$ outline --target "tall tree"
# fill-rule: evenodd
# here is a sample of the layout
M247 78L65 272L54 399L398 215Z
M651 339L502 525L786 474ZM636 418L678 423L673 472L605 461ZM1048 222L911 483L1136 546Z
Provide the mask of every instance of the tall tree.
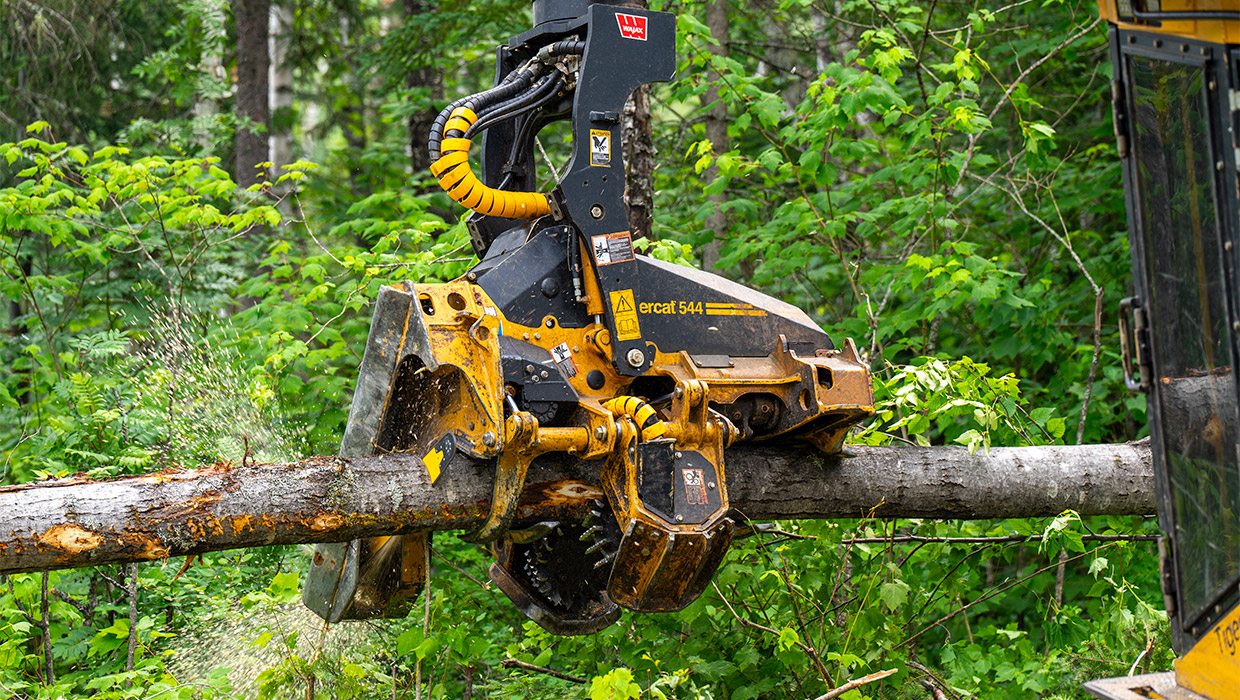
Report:
M268 43L270 0L234 0L233 5L237 39L237 72L236 113L241 122L236 130L235 149L236 182L245 188L259 181L258 164L270 161L266 131L270 128L269 83L268 75L270 60Z
M653 141L652 121L650 107L650 86L640 86L625 104L623 128L623 158L626 170L626 196L630 229L634 237L651 238L653 218L653 181L655 148ZM629 4L635 8L648 9L648 0L630 0Z
M721 241L727 233L727 216L722 207L727 198L722 192L708 195L707 199L713 206L705 221L705 226L711 237L702 250L703 268L713 271L719 260ZM720 97L718 88L712 85L705 94L704 101L711 106L705 117L705 133L716 156L728 151L727 130L727 105ZM728 56L728 0L714 0L706 4L706 24L715 43L709 45L708 50L718 60ZM705 181L710 182L720 173L714 161L705 172Z
M649 86L642 86L637 89L626 103L624 114L623 150L626 173L626 196L630 229L634 237L651 238L653 219L653 181L655 148L653 141Z
M415 99L423 99L427 102L425 108L414 110L408 117L411 165L415 176L429 169L430 163L427 147L427 136L437 114L433 103L443 97L443 86L440 72L431 62L420 61L409 70L406 77L406 86L412 91L419 91L425 95L416 95ZM403 4L406 22L412 25L424 19L426 14L434 11L434 4L426 0L404 0Z
M294 77L288 49L293 25L293 10L288 4L279 2L271 7L269 31L270 62L269 79L269 104L271 112L269 137L270 159L279 174L279 167L293 162L292 139L294 88Z

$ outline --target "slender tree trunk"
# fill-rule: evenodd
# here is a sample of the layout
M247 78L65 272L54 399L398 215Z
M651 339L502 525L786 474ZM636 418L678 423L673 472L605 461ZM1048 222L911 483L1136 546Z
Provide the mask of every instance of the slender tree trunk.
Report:
M251 121L251 125L237 127L235 142L235 158L236 180L240 186L247 187L267 178L267 174L255 166L269 160L267 132L270 126L270 118L268 73L270 63L268 49L269 23L269 0L233 0L234 18L237 34L237 62L236 110L238 118Z
M42 636L42 644L45 667L45 680L47 685L55 684L55 679L50 630L49 589L49 574L44 572L42 578L41 603L41 620L40 625Z
M702 250L703 268L716 273L715 265L719 262L721 243L727 232L728 221L722 206L726 201L726 196L723 192L709 195L708 200L713 206L712 212L706 217L705 226L711 238ZM705 131L716 157L728 150L727 125L727 108L719 99L719 90L712 86L706 93L704 99L707 104L713 104L705 118ZM728 0L714 0L706 5L706 24L712 36L719 44L709 46L710 53L717 58L725 58L728 54ZM704 174L704 183L712 182L720 173L717 165L713 162ZM712 72L711 80L719 80L719 75Z
M409 89L425 93L429 99L425 108L414 111L408 118L408 132L410 147L410 160L414 176L427 173L431 164L427 144L428 136L437 113L433 101L442 99L443 91L441 75L433 65L419 65L409 71L406 77L406 84ZM423 21L427 13L434 12L434 4L429 0L404 0L403 4L406 23L413 24Z
M650 86L642 86L635 91L626 102L623 117L622 145L626 176L626 189L625 196L628 209L628 219L631 233L634 238L652 238L652 233L655 154L650 106ZM629 0L624 4L637 9L648 9L648 0Z
M211 153L216 149L217 145L212 137L212 130L206 127L214 122L214 118L219 112L219 106L210 87L225 80L226 76L221 41L216 40L204 46L200 70L208 76L196 92L193 112L196 120L204 126L196 135L195 139L204 153ZM203 0L203 22L208 31L222 33L226 24L226 14L227 0Z
M650 86L642 86L636 90L626 104L624 115L624 159L626 171L626 196L628 207L628 218L633 238L652 238L655 153L650 108Z
M269 103L271 111L269 137L270 160L274 166L273 176L277 177L283 172L280 167L293 162L292 148L293 106L294 95L293 72L287 56L293 21L293 9L287 5L279 2L271 7L269 26L269 48L270 58L269 81Z
M138 638L138 622L137 599L138 576L136 563L131 563L128 568L127 595L129 606L128 618L129 622L129 632L126 667L126 672L132 671L134 667L135 654ZM126 688L131 687L128 679L125 684Z

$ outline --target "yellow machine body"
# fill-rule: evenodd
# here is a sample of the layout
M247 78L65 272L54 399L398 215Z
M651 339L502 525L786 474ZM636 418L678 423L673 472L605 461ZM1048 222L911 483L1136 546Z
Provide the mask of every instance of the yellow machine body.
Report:
M1226 700L1240 697L1240 659L1236 645L1240 630L1240 542L1231 533L1240 529L1240 506L1236 495L1240 469L1236 380L1231 361L1240 346L1240 313L1236 250L1238 195L1236 114L1240 81L1234 67L1240 52L1240 0L1099 0L1099 14L1108 22L1114 77L1112 93L1118 150L1124 164L1124 181L1136 295L1121 304L1124 373L1130 388L1147 392L1160 521L1164 534L1161 562L1164 597L1178 658L1174 671L1089 682L1084 688L1096 697L1117 700L1151 698Z

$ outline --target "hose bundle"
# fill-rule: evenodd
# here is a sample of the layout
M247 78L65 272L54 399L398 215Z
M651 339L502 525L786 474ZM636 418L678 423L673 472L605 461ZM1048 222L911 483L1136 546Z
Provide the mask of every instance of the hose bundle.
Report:
M470 167L467 157L472 137L490 127L540 108L552 100L566 85L566 75L552 68L551 56L581 54L586 43L578 40L565 40L545 46L526 64L510 73L495 87L454 101L437 116L428 139L428 149L432 160L431 171L443 189L457 202L483 215L530 219L549 214L550 208L545 195L531 192L512 192L488 187L479 180Z

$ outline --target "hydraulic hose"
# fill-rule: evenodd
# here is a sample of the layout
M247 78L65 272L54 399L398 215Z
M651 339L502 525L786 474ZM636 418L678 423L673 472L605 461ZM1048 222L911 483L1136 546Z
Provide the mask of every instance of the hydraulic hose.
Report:
M468 152L472 141L465 138L447 138L441 144L442 156L431 165L431 173L437 178L440 185L454 200L466 207L484 215L506 218L532 219L550 214L550 208L546 195L530 192L511 192L487 187L474 174L468 162ZM473 112L461 106L454 112L449 122L459 121L471 126L476 119Z
M471 143L469 136L490 126L541 106L563 86L565 78L557 71L551 76L545 75L551 63L550 56L564 54L582 54L586 43L578 40L565 40L542 47L534 58L518 69L510 73L496 86L488 90L456 100L440 113L432 126L428 141L428 148L432 162L430 170L444 190L458 203L483 215L507 218L533 219L551 213L546 195L532 192L511 192L485 186L473 172L468 161L468 153Z
M565 84L563 76L557 72L553 75L545 76L530 89L513 98L489 108L478 114L478 120L464 134L464 138L472 138L478 133L494 125L514 118L542 106L554 98L556 94Z
M666 431L666 424L659 419L655 410L647 403L636 397L630 396L620 396L604 402L602 406L614 414L627 416L633 419L638 426L643 441L654 439L663 436Z

